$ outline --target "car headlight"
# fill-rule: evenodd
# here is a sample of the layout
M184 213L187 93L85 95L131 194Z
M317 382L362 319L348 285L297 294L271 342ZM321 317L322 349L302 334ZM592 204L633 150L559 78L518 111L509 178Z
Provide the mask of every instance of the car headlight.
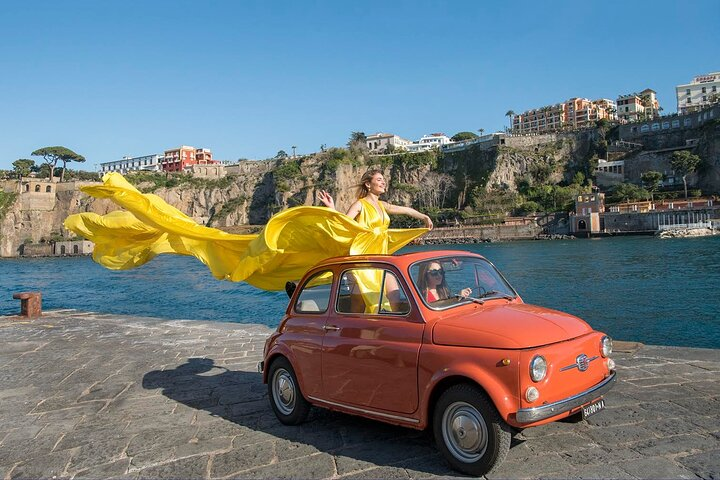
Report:
M600 350L603 357L608 357L612 352L612 339L608 336L603 336L601 340Z
M542 380L545 376L547 372L547 365L546 361L544 357L540 355L536 355L530 362L530 377L534 382L538 382Z

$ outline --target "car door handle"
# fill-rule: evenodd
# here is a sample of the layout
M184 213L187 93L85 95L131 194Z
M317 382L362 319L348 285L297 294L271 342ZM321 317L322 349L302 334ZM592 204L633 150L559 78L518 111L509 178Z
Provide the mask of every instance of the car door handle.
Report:
M340 330L340 328L334 325L324 325L322 328L326 331L336 331Z

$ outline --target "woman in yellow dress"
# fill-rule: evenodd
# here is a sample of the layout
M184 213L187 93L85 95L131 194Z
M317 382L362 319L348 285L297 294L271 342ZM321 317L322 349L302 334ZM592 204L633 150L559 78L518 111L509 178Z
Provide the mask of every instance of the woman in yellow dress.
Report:
M428 217L412 209L379 202L377 196L385 191L385 183L380 172L372 170L364 175L361 184L368 193L353 204L346 215L336 211L331 196L321 191L321 201L332 208L309 206L294 207L273 216L259 234L239 235L200 225L156 195L141 193L117 173L108 173L103 178L103 185L82 187L82 191L96 198L108 198L124 209L101 216L90 212L71 215L64 221L65 227L95 244L93 259L107 268L115 270L131 269L147 262L159 254L170 253L194 256L207 265L215 278L248 283L263 290L283 290L287 280L298 280L310 268L320 261L334 256L393 253L428 231L433 225ZM427 228L403 229L390 229L387 213L407 214L425 221Z

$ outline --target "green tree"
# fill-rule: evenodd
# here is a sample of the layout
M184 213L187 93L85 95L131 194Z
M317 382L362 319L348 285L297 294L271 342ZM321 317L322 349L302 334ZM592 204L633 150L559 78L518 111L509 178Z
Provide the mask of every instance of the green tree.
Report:
M349 148L350 147L358 145L366 146L367 137L365 133L360 131L352 131L348 143Z
M672 154L671 165L674 171L682 176L685 193L685 199L689 198L688 197L687 184L686 177L695 171L701 162L701 160L699 156L692 154L686 150L681 151L677 151Z
M627 202L646 199L650 196L650 193L646 190L636 185L629 183L621 183L615 186L614 186L607 198L608 203L614 203Z
M35 166L35 161L31 159L19 159L12 163L14 172L17 174L19 181L22 181L22 178L29 175Z
M284 150L279 150L274 158L280 159L285 158L286 158L289 156Z
M455 142L471 140L478 138L478 137L479 136L472 132L466 131L462 131L464 132L459 132L454 135L451 137L451 141Z
M654 201L654 193L659 187L663 177L662 173L655 171L648 171L641 174L641 179L646 188L650 191L651 197L651 201Z
M31 155L43 157L44 163L48 165L50 169L50 180L52 181L54 175L54 171L59 160L63 163L63 171L61 175L61 183L63 180L65 167L68 162L84 162L86 158L65 147L61 146L53 146L51 147L46 147L35 150Z

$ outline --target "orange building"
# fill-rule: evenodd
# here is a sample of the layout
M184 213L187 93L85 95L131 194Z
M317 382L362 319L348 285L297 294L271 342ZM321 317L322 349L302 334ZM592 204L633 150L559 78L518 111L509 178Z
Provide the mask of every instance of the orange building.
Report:
M604 119L615 120L615 102L608 99L600 99L592 101L585 98L571 98L565 102L530 110L513 117L513 128L511 132L521 134L550 132L570 128L581 128L593 125L597 120Z
M177 148L164 151L164 158L160 160L161 170L168 172L180 172L193 165L201 165L216 164L221 163L212 159L212 154L211 150L202 148L197 149L191 146L182 146Z

